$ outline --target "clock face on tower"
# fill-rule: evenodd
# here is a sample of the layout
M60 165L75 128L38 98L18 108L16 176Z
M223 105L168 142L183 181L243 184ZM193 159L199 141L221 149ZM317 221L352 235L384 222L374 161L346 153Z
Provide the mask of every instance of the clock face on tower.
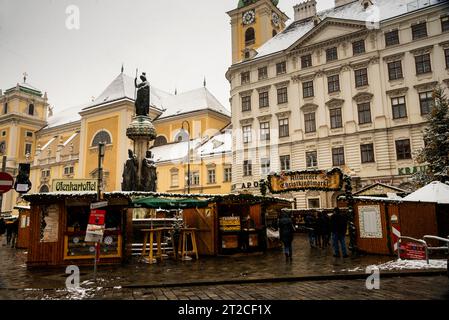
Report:
M253 23L255 20L255 14L254 10L252 10L245 12L243 15L243 23L246 25Z
M273 12L272 15L272 21L275 26L279 26L280 20L280 19L277 13L275 12Z

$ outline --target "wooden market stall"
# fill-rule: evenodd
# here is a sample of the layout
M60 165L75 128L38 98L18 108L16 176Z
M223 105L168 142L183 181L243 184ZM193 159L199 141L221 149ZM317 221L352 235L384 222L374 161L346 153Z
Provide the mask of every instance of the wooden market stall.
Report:
M90 204L96 201L96 193L92 192L75 193L57 192L53 193L24 195L24 199L30 203L30 210L29 243L27 261L28 267L40 266L81 265L88 265L93 264L95 251L92 243L84 242L90 211ZM108 202L108 206L102 209L106 210L105 227L105 232L100 248L100 264L114 264L124 262L131 254L130 238L132 231L132 211L128 210L130 200L128 196L118 193L104 193L104 200Z
M437 208L435 203L429 203L410 201L399 199L392 199L377 197L360 196L354 198L354 219L357 236L356 240L358 249L362 252L368 253L392 255L395 254L395 245L398 235L407 236L420 239L425 235L436 235L438 231L436 214ZM345 208L347 205L343 197L338 203L338 207Z

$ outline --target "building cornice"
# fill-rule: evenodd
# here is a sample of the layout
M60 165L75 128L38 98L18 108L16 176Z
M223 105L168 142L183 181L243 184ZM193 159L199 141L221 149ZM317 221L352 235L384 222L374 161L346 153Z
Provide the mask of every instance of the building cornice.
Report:
M404 95L408 92L409 88L407 87L401 87L403 88L399 88L391 90L386 91L386 94L390 96L399 96Z
M414 87L418 92L427 91L433 91L438 84L438 81L433 81L431 82L430 82L414 85Z

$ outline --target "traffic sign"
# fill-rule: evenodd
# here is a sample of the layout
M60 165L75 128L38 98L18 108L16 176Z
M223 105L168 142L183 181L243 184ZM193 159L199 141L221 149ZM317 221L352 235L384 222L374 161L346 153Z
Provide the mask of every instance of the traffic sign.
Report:
M14 181L13 177L9 174L5 172L0 172L0 194L6 193L12 189L14 182Z
M101 202L91 203L90 208L92 210L104 207L107 207L108 206L108 202L107 201L103 201Z

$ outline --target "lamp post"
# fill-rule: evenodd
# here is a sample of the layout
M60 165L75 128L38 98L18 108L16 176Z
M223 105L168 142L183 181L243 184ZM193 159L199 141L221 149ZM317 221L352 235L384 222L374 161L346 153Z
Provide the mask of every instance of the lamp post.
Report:
M191 180L190 173L190 126L189 122L185 120L184 122L183 120L181 127L181 131L185 131L184 126L185 122L187 124L188 142L188 163L187 182L187 193L190 194L190 178Z
M105 153L105 143L101 142L98 145L98 173L97 192L97 201L101 201L101 186L103 178L103 174L102 161L104 157Z

